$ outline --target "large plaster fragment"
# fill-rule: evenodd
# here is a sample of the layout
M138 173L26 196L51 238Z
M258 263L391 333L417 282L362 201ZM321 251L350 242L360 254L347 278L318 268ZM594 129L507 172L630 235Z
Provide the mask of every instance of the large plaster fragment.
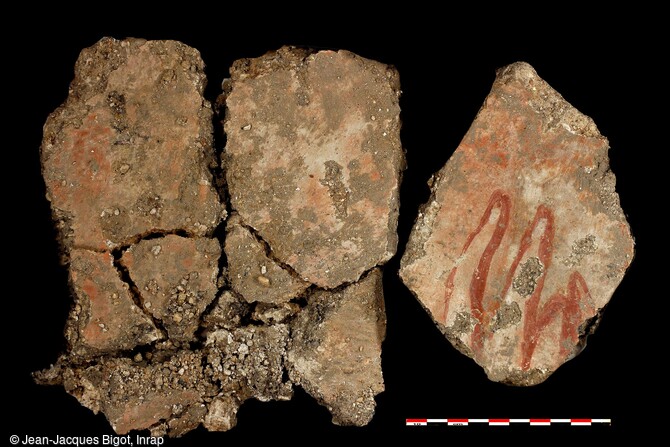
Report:
M515 63L500 70L491 90L470 129L452 157L432 180L430 201L424 205L416 221L401 266L400 275L453 345L481 365L491 380L529 386L543 381L562 364L580 352L633 258L633 240L615 190L615 178L608 165L608 142L598 131L593 121L570 105L526 63Z
M196 235L209 235L220 221L223 210L209 170L215 162L212 146L212 108L202 95L205 84L204 66L197 51L179 42L171 41L119 40L105 38L82 52L75 65L75 74L67 101L51 114L45 125L41 154L43 173L51 206L66 246L100 250L113 249L131 242L148 233L181 229Z
M334 288L345 282L354 282L366 271L387 261L395 253L397 242L398 193L404 158L399 135L400 128L398 100L400 93L398 74L392 67L360 57L346 51L323 51L312 53L290 47L283 48L255 59L243 59L235 62L231 69L231 79L224 85L226 110L225 129L227 140L225 155L226 176L232 208L238 212L244 224L255 230L269 246L278 261L291 267L303 280L324 288Z
M374 415L375 405L374 397L385 389L381 369L381 347L386 331L386 320L383 297L382 275L380 270L375 269L357 283L346 287L339 291L319 291L309 296L307 308L292 323L293 340L288 355L289 372L292 380L304 388L331 411L334 423L344 425L366 425Z

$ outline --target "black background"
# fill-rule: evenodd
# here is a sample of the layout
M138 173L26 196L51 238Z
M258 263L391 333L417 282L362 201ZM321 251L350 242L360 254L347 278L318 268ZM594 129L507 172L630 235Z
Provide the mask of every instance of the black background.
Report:
M386 391L377 397L377 413L366 428L344 428L331 425L329 412L298 388L292 401L264 403L250 400L239 409L237 427L226 433L207 433L202 427L166 445L225 444L244 439L252 442L268 436L283 440L296 436L359 437L402 437L417 441L431 437L446 442L492 436L502 441L562 436L613 438L626 431L644 436L663 422L649 405L668 389L653 373L655 359L644 352L644 345L658 343L652 329L666 306L667 291L655 290L646 266L650 231L646 226L653 209L645 201L662 193L647 186L649 153L660 149L646 120L654 114L647 101L663 90L653 79L661 55L654 25L645 20L656 14L619 11L623 21L570 9L550 22L546 13L520 11L531 16L495 15L492 20L480 20L479 13L424 11L419 17L400 11L381 10L364 17L343 5L322 12L278 7L261 15L262 6L250 3L234 11L226 6L213 11L204 7L193 16L176 9L169 20L162 15L173 7L163 4L147 15L137 16L130 4L80 17L74 11L36 11L5 18L20 30L4 36L4 88L12 118L5 123L4 194L5 260L11 267L5 283L5 373L5 440L11 434L37 436L76 436L114 434L102 414L95 415L59 388L33 385L29 372L48 367L66 347L61 333L70 304L66 270L60 264L39 164L39 150L45 118L65 100L78 52L105 36L179 40L199 50L208 68L208 99L213 102L231 63L241 57L255 57L286 44L346 50L396 66L401 78L402 138L408 165L401 189L400 244L398 251L401 255L419 205L428 199L427 179L445 163L467 130L491 86L497 68L521 59L531 63L542 77L579 110L592 117L610 143L611 167L617 177L617 189L637 242L636 259L612 299L597 330L581 355L563 366L542 385L519 389L487 381L483 369L451 347L396 275L399 255L387 264L384 279L389 333L382 349ZM582 427L485 427L405 427L405 418L612 418L612 426Z

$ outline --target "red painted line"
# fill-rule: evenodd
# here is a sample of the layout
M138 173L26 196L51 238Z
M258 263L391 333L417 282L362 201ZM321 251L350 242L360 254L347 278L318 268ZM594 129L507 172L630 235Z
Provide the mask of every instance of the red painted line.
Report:
M454 419L450 418L447 420L449 424L453 422L458 423L465 423L469 422L469 419Z
M527 226L519 243L518 250L508 270L501 296L505 296L512 283L514 275L520 263L529 250L537 243L537 254L544 267L544 271L538 280L535 288L523 311L524 317L521 341L521 367L524 371L530 369L533 355L542 332L557 319L561 322L561 327L559 349L562 356L567 357L569 353L565 341L570 340L576 343L578 336L577 323L581 314L580 302L590 294L586 281L578 271L572 272L567 285L567 292L560 290L556 291L546 300L542 299L546 276L550 270L554 248L553 244L556 230L554 213L545 205L539 205L532 222ZM496 190L492 194L476 228L469 234L461 251L461 256L466 258L476 238L489 231L490 220L494 210L498 210L499 214L487 243L472 274L468 291L471 313L479 319L472 332L469 346L474 352L476 361L480 356L485 343L493 334L488 328L487 315L494 313L499 305L497 301L491 302L485 298L490 271L496 268L495 255L500 251L503 239L510 225L510 218L512 211L512 199L503 190ZM446 323L459 265L454 265L446 280L441 319ZM544 228L538 240L534 233L544 223Z
M570 419L570 422L573 423L591 423L592 421L592 419Z
M426 423L429 421L426 419L406 419L406 423Z
M530 419L530 423L550 423L551 421L551 419Z
M509 423L510 421L510 419L489 419L489 423Z

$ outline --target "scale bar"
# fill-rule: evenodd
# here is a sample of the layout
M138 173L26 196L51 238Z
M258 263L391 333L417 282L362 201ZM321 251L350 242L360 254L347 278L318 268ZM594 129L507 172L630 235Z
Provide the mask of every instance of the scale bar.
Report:
M594 424L611 424L613 420L609 419L569 418L531 418L527 419L523 418L519 419L494 418L490 419L462 418L452 418L430 419L406 419L406 426L426 426L432 424L446 424L449 426L467 426L470 424L486 424L490 426L508 426L511 424L527 424L531 426L548 426L554 424L564 424L574 426L590 426Z

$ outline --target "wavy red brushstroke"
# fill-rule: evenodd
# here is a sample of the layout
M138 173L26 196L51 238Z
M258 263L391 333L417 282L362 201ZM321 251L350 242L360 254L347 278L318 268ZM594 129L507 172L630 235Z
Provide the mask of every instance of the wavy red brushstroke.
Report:
M560 291L555 293L540 308L540 302L546 276L551 265L555 232L555 225L553 213L546 205L539 205L533 220L524 232L520 242L518 251L508 271L501 297L505 296L511 286L515 272L524 256L532 244L534 232L540 225L544 226L539 242L538 257L545 268L538 279L534 290L525 305L524 314L525 315L521 350L521 367L525 370L529 369L532 356L539 339L540 334L558 315L562 315L562 325L560 343L560 353L567 357L568 351L563 342L568 339L576 342L578 335L578 325L581 314L579 303L589 292L586 282L580 273L576 271L571 274L568 282L567 293ZM495 228L472 274L469 290L470 305L472 314L477 320L471 336L471 347L477 356L481 354L484 342L493 333L488 331L490 316L496 312L499 302L493 302L486 313L484 307L484 296L491 264L496 253L509 226L511 208L512 204L509 196L499 189L493 192L477 227L468 236L461 252L462 257L467 253L472 243L489 221L493 210L499 209L499 214L495 224ZM448 276L445 286L443 317L445 323L454 287L454 279L459 266L454 266Z

